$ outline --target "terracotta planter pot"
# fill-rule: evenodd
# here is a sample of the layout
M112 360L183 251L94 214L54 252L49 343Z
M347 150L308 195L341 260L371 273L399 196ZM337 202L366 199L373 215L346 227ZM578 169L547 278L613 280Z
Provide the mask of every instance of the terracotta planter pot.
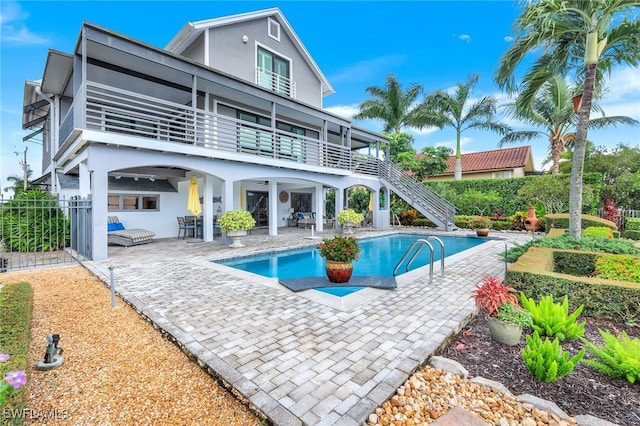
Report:
M353 268L352 263L344 262L339 262L327 260L325 266L327 278L328 278L330 282L337 283L341 283L348 282L352 276Z
M528 212L528 216L524 221L524 225L527 231L531 231L534 232L540 229L540 225L541 221L536 217L535 208L536 207L530 207Z
M519 343L522 333L522 327L517 324L500 321L492 317L488 317L488 327L492 338L497 342L508 345L513 346Z
M485 229L476 229L476 232L477 236L482 237L487 237L489 234L489 229L487 228L483 228Z

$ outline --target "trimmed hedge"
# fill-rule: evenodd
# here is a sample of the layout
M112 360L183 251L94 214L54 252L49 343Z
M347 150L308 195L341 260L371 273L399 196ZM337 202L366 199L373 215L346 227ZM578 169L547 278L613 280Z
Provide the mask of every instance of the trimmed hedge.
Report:
M596 255L597 254L577 251L557 251L553 250L553 271L560 273L578 276L591 276L594 272Z
M606 227L614 231L618 229L616 224L614 222L594 216L582 214L581 219L581 227L583 230L589 227ZM551 224L555 228L569 229L569 213L562 213L560 214L546 214L544 218L546 222L546 228L549 229Z
M568 294L571 307L575 309L584 304L583 315L591 317L600 317L627 323L636 323L640 321L640 288L631 286L628 287L601 283L592 283L584 281L577 277L566 276L568 278L551 277L531 272L509 270L508 275L508 285L519 291L524 292L527 297L539 300L544 296L551 294L554 298L559 300Z
M626 220L625 228L624 237L629 239L636 240L640 240L640 218L630 218Z
M608 227L602 226L590 226L585 228L581 236L603 237L604 238L613 238L613 230Z

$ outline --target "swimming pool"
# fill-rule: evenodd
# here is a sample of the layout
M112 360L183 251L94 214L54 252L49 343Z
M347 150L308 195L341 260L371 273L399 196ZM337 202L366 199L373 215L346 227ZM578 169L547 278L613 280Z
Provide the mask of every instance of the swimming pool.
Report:
M231 267L267 277L283 280L295 278L314 277L325 277L325 260L321 257L317 248L313 246L307 248L245 257L215 262ZM403 234L393 234L358 240L362 249L358 260L354 262L353 276L371 276L392 277L395 266L412 244L418 239L424 239L431 235ZM436 236L444 242L446 257L479 245L487 241L485 238L448 236ZM357 291L363 287L346 287L317 288L317 290L336 295L341 296ZM429 261L429 250L425 247L411 265L409 271L427 265ZM432 241L434 252L434 262L440 260L440 246L437 241ZM399 272L404 274L405 270L403 265Z

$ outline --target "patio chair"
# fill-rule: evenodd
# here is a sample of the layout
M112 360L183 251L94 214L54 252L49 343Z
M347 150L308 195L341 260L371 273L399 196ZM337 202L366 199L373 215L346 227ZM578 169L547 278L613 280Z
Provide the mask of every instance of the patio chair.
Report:
M185 219L185 217L179 216L177 219L179 227L178 239L180 236L181 232L183 235L182 239L186 238L187 233L189 230L189 232L192 237L195 236L195 221L188 223Z
M143 229L126 229L117 216L108 216L108 243L128 247L132 245L136 245L151 242L156 233Z

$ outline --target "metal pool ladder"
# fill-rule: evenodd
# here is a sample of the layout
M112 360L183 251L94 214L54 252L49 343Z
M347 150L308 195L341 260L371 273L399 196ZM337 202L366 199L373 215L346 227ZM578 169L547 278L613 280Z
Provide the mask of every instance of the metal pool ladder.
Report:
M413 254L407 262L405 268L405 272L408 272L410 266L422 249L425 246L429 247L430 253L430 259L429 263L430 267L429 274L429 282L431 285L433 278L434 248L428 240L435 240L440 244L441 252L441 256L440 260L441 264L441 277L444 277L444 244L442 240L434 236L430 236L425 239L419 239L414 242L405 253L395 267L393 272L393 276L396 276L398 270L405 260L417 245L417 249L413 253Z

